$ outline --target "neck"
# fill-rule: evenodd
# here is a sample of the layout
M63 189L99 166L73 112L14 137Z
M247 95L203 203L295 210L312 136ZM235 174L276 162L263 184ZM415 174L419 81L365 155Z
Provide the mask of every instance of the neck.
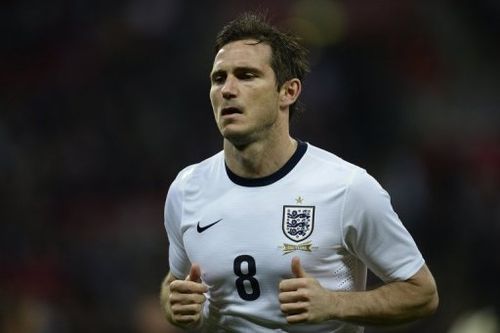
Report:
M290 137L288 134L274 138L269 138L266 140L256 141L244 146L236 146L226 139L224 141L224 148L225 160L228 167L232 172L241 177L248 178L259 178L271 175L282 167L291 157L294 153L297 147L297 141Z

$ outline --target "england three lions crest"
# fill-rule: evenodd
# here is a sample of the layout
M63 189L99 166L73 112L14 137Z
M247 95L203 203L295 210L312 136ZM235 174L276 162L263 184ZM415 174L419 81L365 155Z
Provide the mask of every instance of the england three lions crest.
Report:
M297 242L303 241L308 238L311 234L313 230L314 224L314 218L315 206L283 206L283 215L282 226L284 234L291 240Z

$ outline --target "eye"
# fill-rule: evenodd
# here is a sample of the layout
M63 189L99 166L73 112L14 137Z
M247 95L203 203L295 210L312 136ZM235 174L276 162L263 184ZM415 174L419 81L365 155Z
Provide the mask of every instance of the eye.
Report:
M256 74L252 72L244 72L240 75L240 79L244 80L248 80L252 79L256 77Z
M215 73L215 74L211 76L212 85L213 84L223 84L225 80L226 76L224 74L220 73Z

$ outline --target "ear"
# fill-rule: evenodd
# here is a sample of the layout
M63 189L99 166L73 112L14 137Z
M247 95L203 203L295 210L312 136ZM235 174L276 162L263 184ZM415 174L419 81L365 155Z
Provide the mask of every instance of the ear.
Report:
M293 104L298 98L301 92L302 85L300 80L296 78L284 82L280 90L280 108L286 108Z

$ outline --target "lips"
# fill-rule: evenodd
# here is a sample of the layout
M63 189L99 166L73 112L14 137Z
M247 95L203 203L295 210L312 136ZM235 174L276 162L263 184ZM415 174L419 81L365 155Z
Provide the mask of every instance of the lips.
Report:
M242 112L239 108L235 107L226 107L221 110L221 116L223 116L235 114L242 114Z

